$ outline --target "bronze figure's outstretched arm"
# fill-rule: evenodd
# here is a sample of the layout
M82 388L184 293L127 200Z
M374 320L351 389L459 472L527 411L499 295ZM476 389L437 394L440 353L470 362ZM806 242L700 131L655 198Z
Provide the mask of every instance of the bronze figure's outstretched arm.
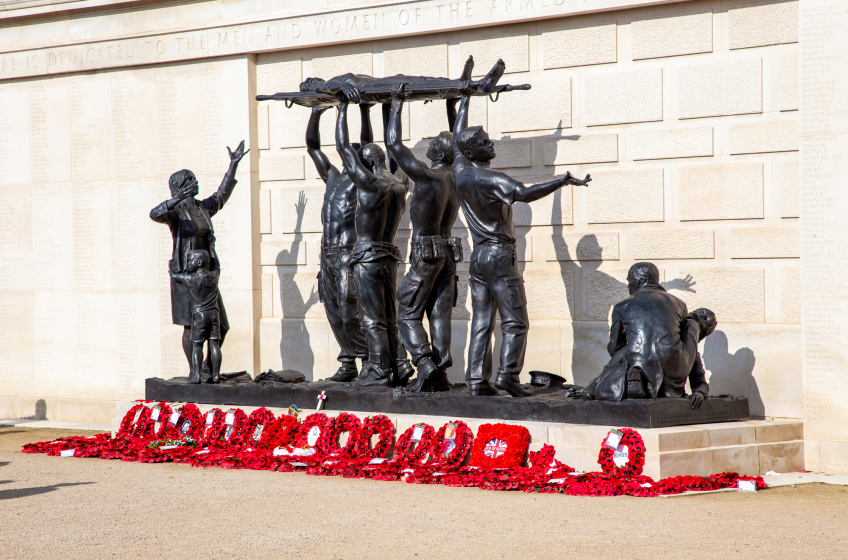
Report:
M317 107L312 109L306 132L306 139L307 151L313 161L321 179L326 183L327 182L330 171L335 169L324 152L321 150L319 125L321 114L330 107Z
M336 144L337 150L341 157L345 168L351 179L357 187L366 190L373 190L372 185L376 178L360 161L355 151L349 141L349 135L347 121L347 113L348 105L347 101L339 102L338 109L338 114L336 132Z
M405 96L405 83L400 83L393 88L392 93L393 98L391 106L391 113L386 133L386 145L390 154L399 164L408 177L414 181L419 182L429 176L429 170L427 166L416 158L411 150L404 145L401 140L402 135L401 114Z

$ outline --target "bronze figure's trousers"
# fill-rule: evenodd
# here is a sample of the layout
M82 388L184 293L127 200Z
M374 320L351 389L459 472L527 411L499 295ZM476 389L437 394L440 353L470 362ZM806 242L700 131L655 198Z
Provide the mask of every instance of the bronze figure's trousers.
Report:
M406 359L407 355L400 339L397 323L397 305L396 300L397 282L398 250L394 245L383 243L358 243L355 246L353 258L354 265L353 269L358 303L359 321L366 338L369 356L364 369L378 369L380 378L390 375L397 361Z
M503 338L501 348L499 373L509 373L517 382L523 365L527 341L526 337L529 324L523 280L516 263L515 245L503 243L476 245L471 257L469 290L472 302L472 318L466 382L473 384L488 381L492 373L492 337L495 321L495 309L500 315Z
M368 352L365 337L359 322L355 287L354 289L350 262L353 245L321 247L321 269L318 276L318 286L319 298L324 305L329 323L340 348L338 359L342 364L349 364L355 368L355 358L367 360Z
M456 237L450 240L434 236L420 238L413 241L410 254L411 267L398 291L399 317L399 327L404 346L411 355L412 362L417 365L421 358L429 356L438 368L444 370L452 366L452 358L450 353L452 308L456 306L457 296L456 262L462 260L460 240ZM423 324L424 313L428 316L432 348Z

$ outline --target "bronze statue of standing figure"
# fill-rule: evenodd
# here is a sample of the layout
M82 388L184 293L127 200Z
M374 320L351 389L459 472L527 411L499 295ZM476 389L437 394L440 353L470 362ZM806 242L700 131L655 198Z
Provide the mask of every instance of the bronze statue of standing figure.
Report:
M168 267L169 273L182 274L188 271L189 254L193 251L204 250L209 256L208 270L220 272L220 262L215 249L215 236L211 218L222 209L230 197L237 182L235 176L239 163L247 152L242 141L234 152L227 148L230 158L229 168L216 192L201 202L195 198L199 191L198 179L190 170L184 169L172 174L169 179L171 198L161 203L151 210L150 217L153 221L169 225L174 245ZM190 367L193 363L194 347L191 334L193 318L193 305L190 286L171 278L170 285L172 316L173 323L184 327L182 346ZM229 326L222 298L218 291L217 298L220 326L220 345L224 340ZM203 369L211 374L213 369L212 356L210 351ZM191 382L200 382L193 378Z
M336 340L340 348L338 359L341 365L329 381L348 382L358 378L356 358L366 361L368 357L368 347L359 321L356 291L351 272L351 256L357 237L355 223L357 204L357 189L346 170L338 171L321 149L319 123L321 114L330 107L314 107L307 127L306 138L307 150L326 186L321 215L323 230L322 234L320 270L318 278L318 292L320 301L324 304L327 317ZM360 138L363 146L373 142L369 111L372 105L360 104L362 126ZM361 150L361 145L353 144L355 152Z
M472 307L472 320L466 379L472 395L493 396L502 388L516 398L528 394L521 386L519 377L524 361L529 323L523 277L517 265L516 242L512 205L516 202L532 202L550 194L567 184L586 186L591 179L588 174L582 181L569 174L545 183L527 186L504 173L488 168L495 155L494 144L481 126L467 127L469 101L478 86L466 81L459 87L462 96L454 129L454 174L460 203L474 243L469 270ZM503 337L500 355L500 365L494 384L489 383L492 371L492 340L496 308L500 316ZM506 68L500 59L483 82L492 89Z
M387 148L400 167L415 184L410 205L412 229L409 271L400 286L397 295L400 334L417 370L417 379L410 391L447 391L450 387L446 371L452 364L450 348L452 310L457 300L457 286L456 265L463 260L461 239L450 236L459 208L453 173L453 137L450 131L442 131L428 146L427 157L433 162L430 167L417 159L401 141L401 113L406 96L405 85L402 81L393 88L391 110L386 136ZM454 104L451 99L448 103L449 129L453 127L452 112ZM426 312L428 318L432 347L422 321ZM467 67L465 79L470 77L471 68Z
M336 145L347 173L357 190L357 206L355 219L356 239L351 257L358 302L359 321L366 336L369 358L364 362L362 374L353 381L357 386L405 386L414 372L400 339L397 324L397 306L395 298L397 282L397 268L401 258L394 239L405 209L408 184L400 180L390 172L384 151L374 143L363 146L359 156L349 141L347 118L348 102L344 93L340 93L336 131Z

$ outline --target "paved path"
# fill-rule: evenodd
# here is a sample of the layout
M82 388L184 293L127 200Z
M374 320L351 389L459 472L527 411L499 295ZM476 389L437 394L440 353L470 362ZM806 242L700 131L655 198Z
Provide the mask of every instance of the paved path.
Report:
M0 558L20 559L39 558L278 559L474 559L513 558L527 560L542 558L713 559L848 558L848 486L816 484L792 485L751 494L731 492L668 499L623 497L599 498L544 495L309 476L304 474L193 468L185 465L136 463L20 454L22 443L91 432L13 427L0 429Z

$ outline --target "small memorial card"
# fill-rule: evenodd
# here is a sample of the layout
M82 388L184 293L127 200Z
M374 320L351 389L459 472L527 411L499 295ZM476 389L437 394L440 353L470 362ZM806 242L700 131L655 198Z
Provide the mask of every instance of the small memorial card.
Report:
M756 480L743 480L739 479L737 483L738 490L742 492L757 492L756 484Z
M232 425L228 425L226 429L225 434L225 440L229 440L233 432L234 428Z
M457 424L448 424L445 430L445 437L444 435L445 447L444 456L448 455L454 451L456 447Z
M291 466L300 467L304 467L308 466L308 464L301 462L294 462L290 463Z
M212 424L214 419L214 411L209 411L206 416L205 425L208 426Z
M608 433L607 437L604 441L604 446L610 449L615 450L617 449L622 438L623 434L621 431L613 429Z
M561 484L565 482L566 478L553 478L555 479L551 479L547 482L550 484Z
M60 452L60 456L63 457L73 457L75 452L75 449L66 449L68 450L63 450Z
M320 428L317 426L313 426L308 433L307 438L307 442L309 447L313 447L316 443L320 436Z
M169 423L173 426L176 426L181 414L177 411L176 411L171 414L171 415L169 419Z
M417 443L417 442L421 441L422 437L423 437L424 427L419 425L416 425L412 435L412 441Z
M259 424L255 429L253 435L253 440L258 442L262 435L263 429L264 431L264 426L263 424Z
M232 426L234 423L235 415L231 408L226 414L225 420L225 424Z
M159 406L160 405L155 405L151 411L151 419L155 422L159 420L161 410Z
M135 424L138 420L142 412L142 409L139 409L135 414L134 418L132 423Z
M371 460L370 460L368 464L373 465L380 464L386 461L388 459L382 458L375 458Z
M167 450L177 448L182 446L180 445L167 445L159 447L160 450Z
M613 454L613 461L616 467L620 468L624 468L629 461L629 450L628 446L624 445L618 445L618 446Z
M189 420L185 420L182 425L180 429L181 434L186 434L189 430L191 427L191 423Z

